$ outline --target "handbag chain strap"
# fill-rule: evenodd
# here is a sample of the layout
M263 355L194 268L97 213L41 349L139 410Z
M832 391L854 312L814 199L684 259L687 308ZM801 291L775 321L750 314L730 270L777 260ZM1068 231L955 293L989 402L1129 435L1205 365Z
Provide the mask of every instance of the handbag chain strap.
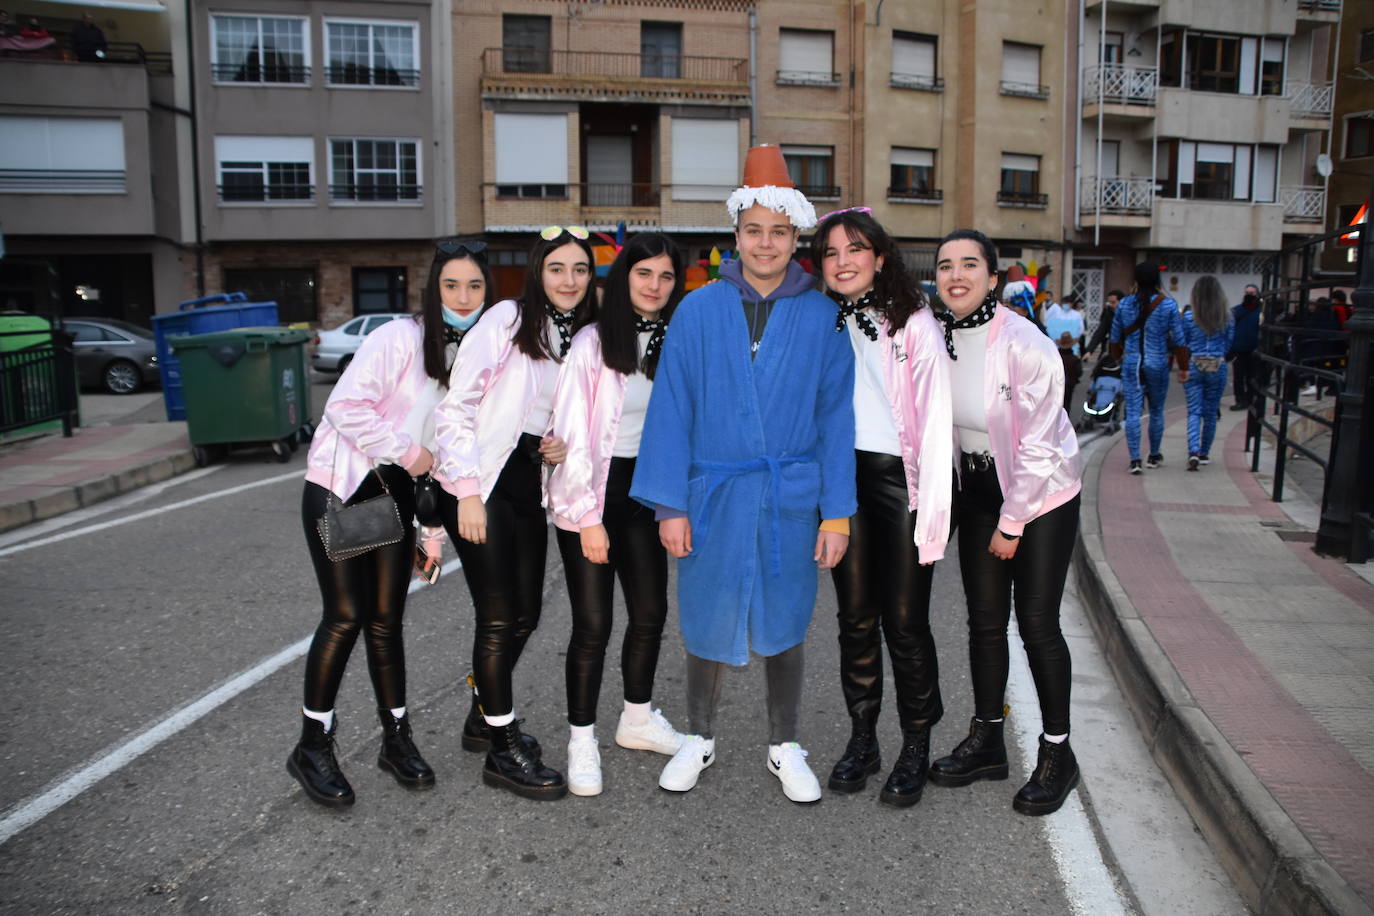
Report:
M337 467L337 454L339 441L342 437L342 432L331 424L331 428L336 436L331 462L331 482L327 498L337 500L342 505L345 501L339 498L333 488ZM384 491L387 495L391 495L389 487L385 479L374 464L370 469L370 473L376 476Z

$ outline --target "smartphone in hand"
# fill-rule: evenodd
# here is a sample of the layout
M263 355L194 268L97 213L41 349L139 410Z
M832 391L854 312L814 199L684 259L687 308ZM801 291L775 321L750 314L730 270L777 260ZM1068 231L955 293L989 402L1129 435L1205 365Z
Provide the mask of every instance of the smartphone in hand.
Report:
M430 559L422 546L417 545L414 563L417 577L430 585L436 584L440 577L441 567L440 558L436 557L432 566L425 568Z

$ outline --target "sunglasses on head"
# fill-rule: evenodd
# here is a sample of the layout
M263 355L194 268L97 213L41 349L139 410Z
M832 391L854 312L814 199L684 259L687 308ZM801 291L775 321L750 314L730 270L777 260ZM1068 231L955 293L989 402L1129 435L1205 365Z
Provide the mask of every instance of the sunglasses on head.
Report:
M486 243L481 241L444 240L436 243L436 250L445 255L453 256L463 252L473 256L481 255L486 251L487 247Z
M870 215L872 214L872 208L865 206L855 206L831 211L827 213L819 219L818 224L833 216L851 212L860 213Z
M561 226L553 225L542 229L539 234L542 239L549 241L556 239L565 232L575 238L581 240L585 240L589 239L590 233L588 229L580 226Z

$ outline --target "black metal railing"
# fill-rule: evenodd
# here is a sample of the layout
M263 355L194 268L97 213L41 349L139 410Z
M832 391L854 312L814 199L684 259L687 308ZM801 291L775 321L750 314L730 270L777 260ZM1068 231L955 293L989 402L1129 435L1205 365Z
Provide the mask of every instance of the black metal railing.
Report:
M139 42L112 41L107 43L103 56L96 61L78 62L71 56L70 43L66 33L52 32L56 43L47 47L31 51L7 50L0 51L0 56L8 60L67 61L74 63L98 63L131 64L143 66L149 73L168 74L173 73L171 52L147 51Z
M746 59L675 55L551 50L522 48L486 48L482 54L483 74L488 76L526 73L573 77L611 77L681 79L690 81L747 84L748 68Z
M77 392L74 362L70 335L53 331L21 331L17 332L0 332L0 338L32 338L46 336L47 340L15 350L0 352L0 434L51 420L61 420L63 436L71 437L77 414Z
M942 190L933 188L889 187L887 191L887 197L894 199L934 201L939 201L943 199Z
M210 70L216 82L263 84L305 84L309 82L311 69L307 66L272 62L262 63L255 60L236 64L213 64Z
M997 195L997 203L1001 206L1031 208L1044 208L1048 206L1048 193L1015 192L999 191Z
M836 87L840 85L841 75L835 72L790 70L777 70L776 75L776 83L780 85L803 86Z
M126 173L122 170L68 170L46 169L0 169L0 190L13 192L70 193L121 193L126 191Z
M797 184L797 189L805 196L812 199L838 199L841 195L842 190L840 186Z
M660 202L660 187L654 182L588 182L579 184L582 206L587 207L658 207Z
M348 64L326 66L326 82L330 85L399 86L406 87L418 87L420 83L420 70L404 70L385 67L371 67Z
M421 198L421 186L417 184L384 184L380 185L348 183L338 183L329 185L331 201L385 201L418 202Z
M217 187L220 202L264 202L287 201L310 201L314 199L315 187L311 184L267 184L247 185L221 184Z
M909 89L936 92L943 92L944 82L943 77L891 72L889 85L893 88Z
M1050 94L1050 86L1008 81L1001 81L999 87L1000 94L1004 95L1040 99L1047 99Z

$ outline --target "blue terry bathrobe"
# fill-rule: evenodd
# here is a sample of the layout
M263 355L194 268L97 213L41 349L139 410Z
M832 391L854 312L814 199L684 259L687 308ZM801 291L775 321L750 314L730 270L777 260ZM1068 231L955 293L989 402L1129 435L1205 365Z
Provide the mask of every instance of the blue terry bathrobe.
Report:
M814 553L820 519L847 518L856 511L854 458L853 355L847 336L835 333L836 304L812 288L813 281L794 261L781 286L758 307L771 310L755 355L751 356L751 333L743 303L762 300L745 281L737 261L721 267L722 280L688 294L675 312L666 336L645 421L631 496L660 510L686 512L692 528L693 554L678 561L678 596L681 629L688 652L701 658L738 665L747 664L750 649L767 657L802 643L812 616L818 576Z

